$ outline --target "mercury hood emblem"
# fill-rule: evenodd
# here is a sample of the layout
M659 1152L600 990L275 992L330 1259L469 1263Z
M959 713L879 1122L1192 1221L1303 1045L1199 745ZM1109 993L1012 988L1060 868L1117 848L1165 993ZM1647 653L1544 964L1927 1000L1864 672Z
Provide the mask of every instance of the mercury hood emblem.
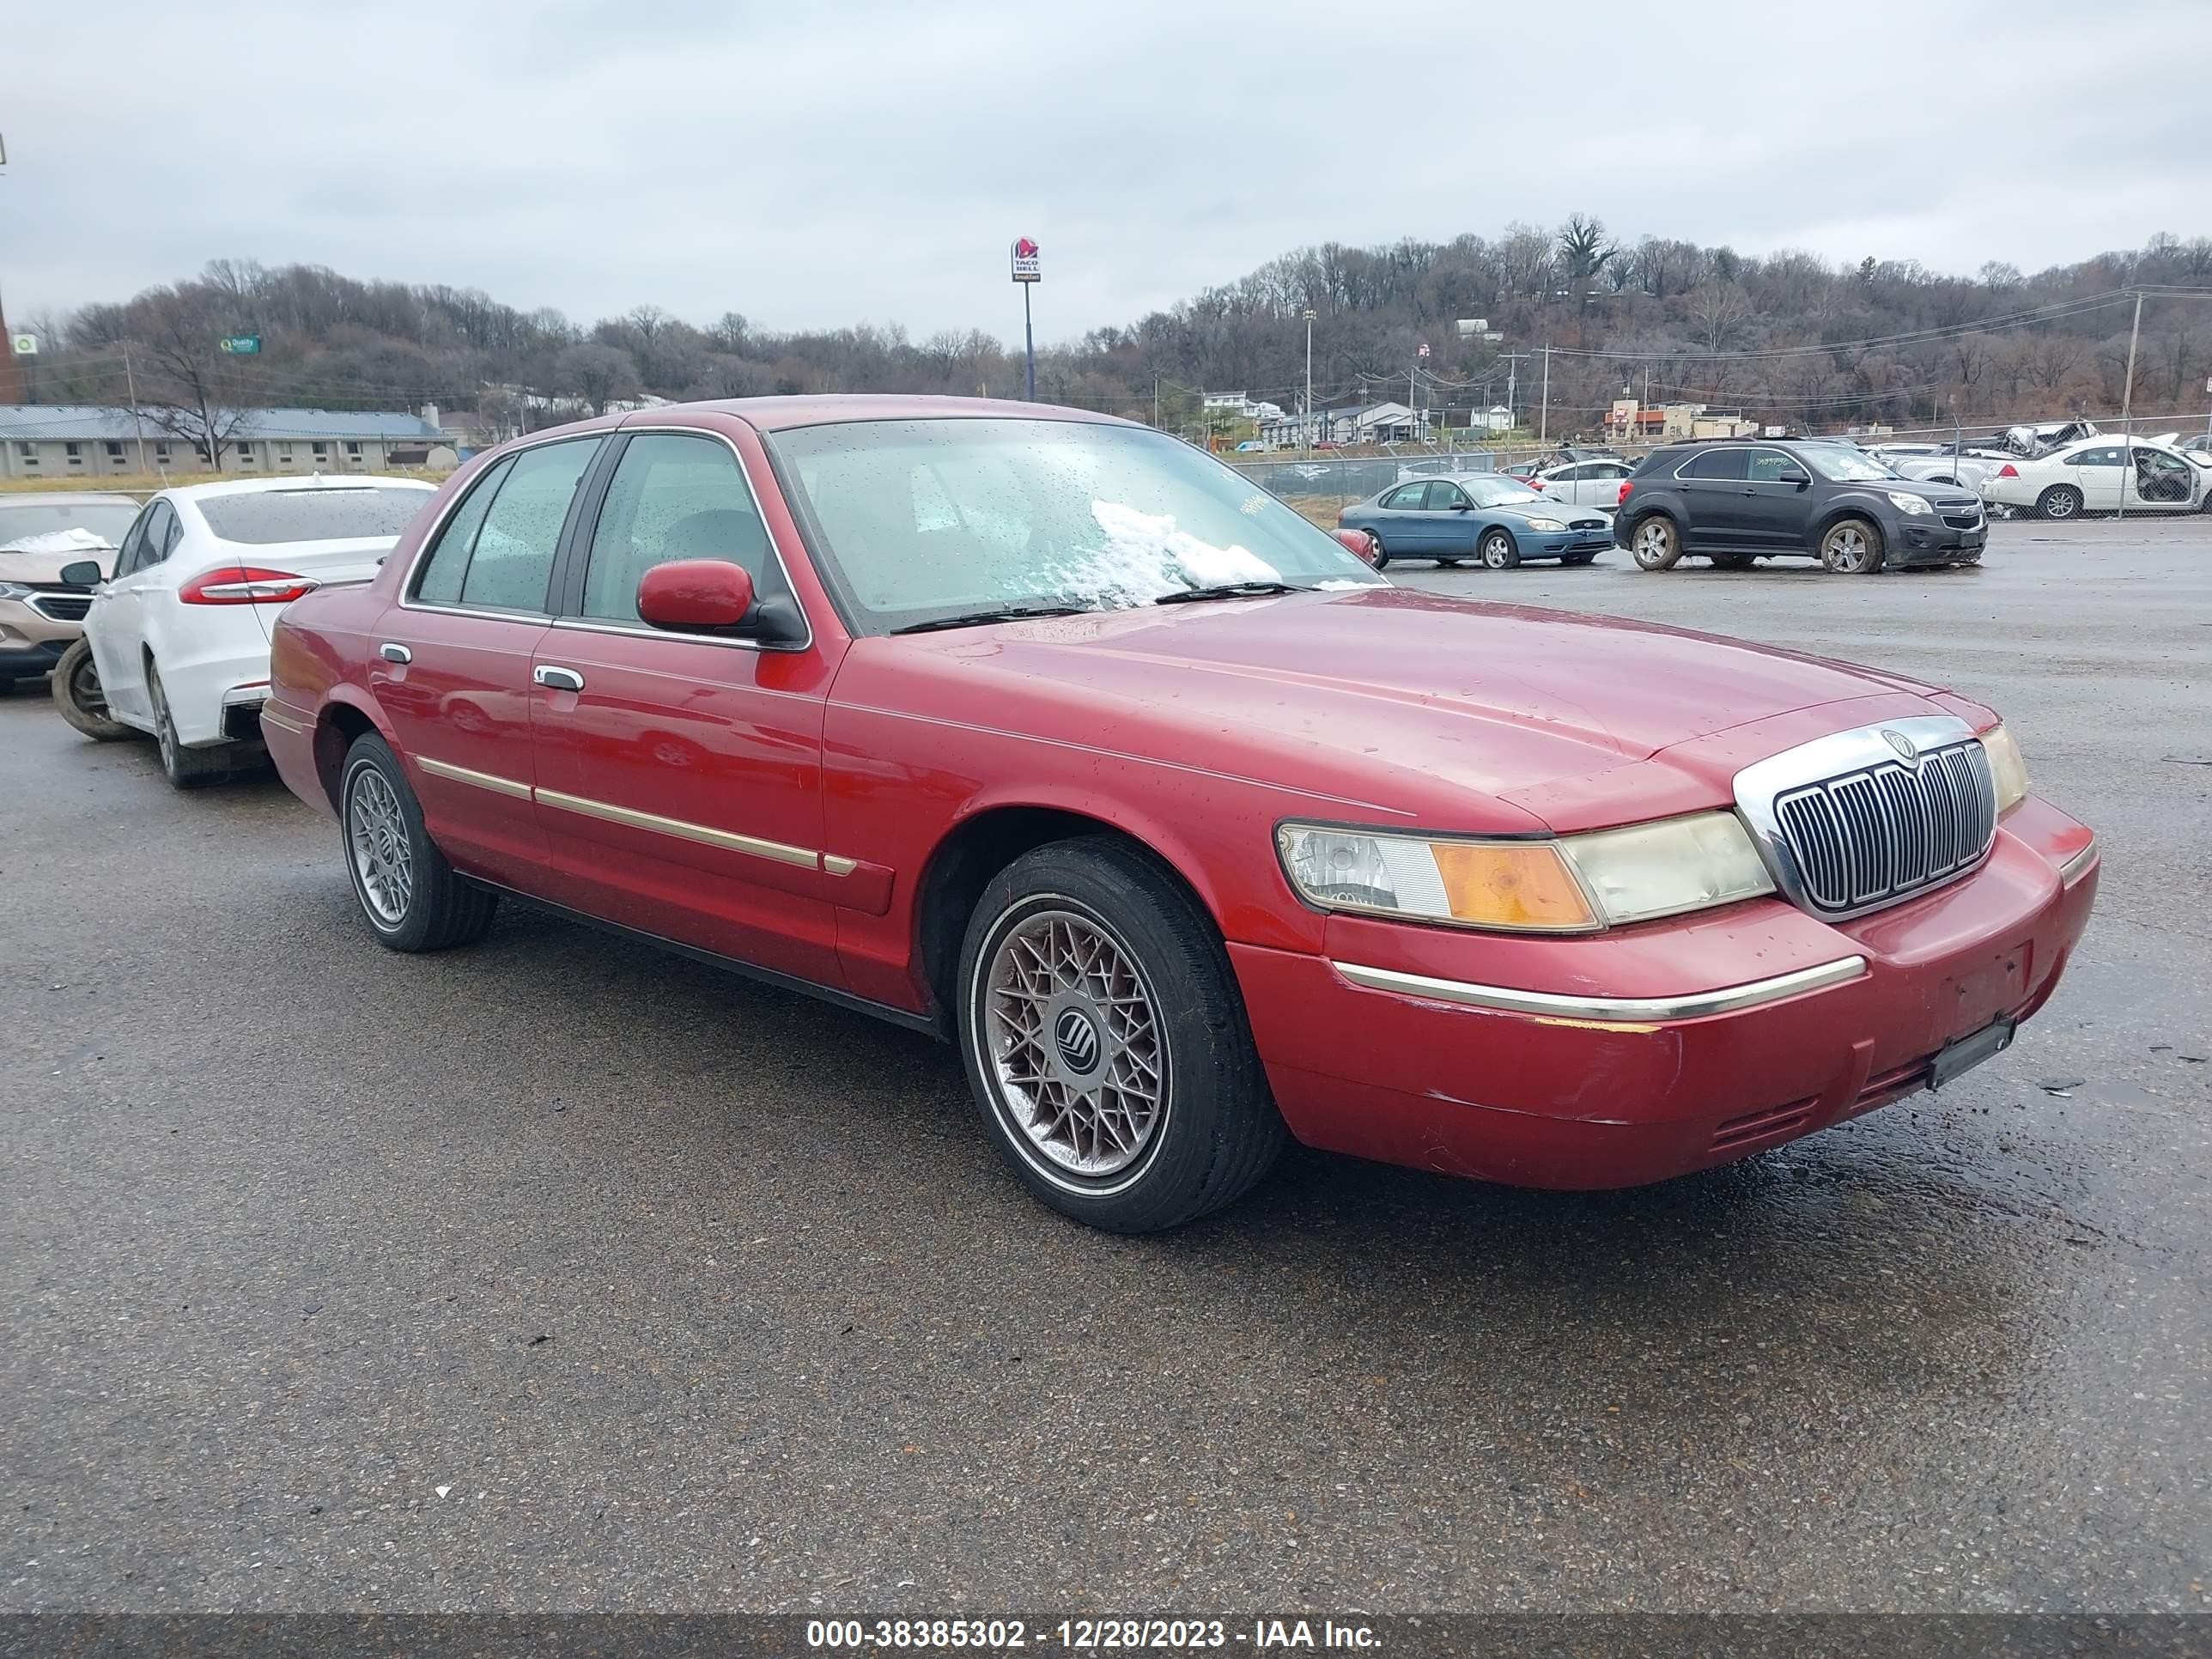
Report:
M1911 739L1893 729L1883 728L1880 735L1899 757L1908 763L1918 760L1918 750Z

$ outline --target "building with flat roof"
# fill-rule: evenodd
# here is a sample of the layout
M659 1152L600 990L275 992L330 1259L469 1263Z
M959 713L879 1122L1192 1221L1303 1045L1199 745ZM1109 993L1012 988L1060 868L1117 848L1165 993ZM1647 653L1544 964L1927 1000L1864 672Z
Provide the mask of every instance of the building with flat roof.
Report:
M86 479L144 472L223 471L249 476L382 471L396 464L395 453L421 453L454 442L436 422L416 414L276 408L249 410L217 459L161 426L149 410L135 416L127 406L0 405L0 478Z

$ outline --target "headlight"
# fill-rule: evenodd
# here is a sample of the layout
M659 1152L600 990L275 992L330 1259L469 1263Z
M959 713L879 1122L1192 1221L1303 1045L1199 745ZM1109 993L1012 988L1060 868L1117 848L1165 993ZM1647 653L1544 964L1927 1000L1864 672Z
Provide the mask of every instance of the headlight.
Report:
M1923 496L1900 492L1887 492L1890 501L1901 511L1909 515L1923 515L1931 514L1934 510L1929 501Z
M1982 735L1981 740L1991 768L1998 813L2002 815L2026 796L2030 787L2022 755L2014 738L2002 723Z
M1562 521L1548 518L1532 518L1527 521L1531 528L1541 532L1555 532L1563 531L1568 526Z
M1774 890L1771 878L1740 823L1729 812L1714 812L1552 841L1495 841L1405 836L1314 825L1286 824L1277 832L1281 863L1295 890L1318 907L1477 927L1526 932L1579 933L1718 905Z
M0 599L19 600L27 599L36 590L26 584L9 581L0 581Z

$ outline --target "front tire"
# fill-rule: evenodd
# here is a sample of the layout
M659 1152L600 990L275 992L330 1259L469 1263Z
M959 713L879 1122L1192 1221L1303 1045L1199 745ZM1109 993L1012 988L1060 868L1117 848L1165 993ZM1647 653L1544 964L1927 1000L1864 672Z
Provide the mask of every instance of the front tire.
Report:
M81 637L67 647L51 672L51 692L60 714L73 729L96 741L113 741L131 736L131 728L112 719L88 641Z
M1517 568L1522 561L1516 545L1510 532L1501 528L1493 528L1484 534L1479 547L1481 562L1486 568L1495 571Z
M2081 514L2085 499L2081 491L2069 485L2054 485L2042 492L2036 503L2036 514L2045 520L2063 520L2074 519Z
M1881 532L1870 520L1851 515L1838 520L1823 533L1819 552L1824 567L1832 573L1848 575L1872 574L1881 570L1885 559Z
M339 810L349 878L364 918L380 943L394 951L413 953L436 951L476 941L489 929L499 896L455 872L428 834L418 803L395 757L381 738L370 732L356 738L348 751L340 773Z
M173 787L184 791L205 787L229 774L229 757L221 750L187 749L179 738L169 704L157 670L150 658L146 664L147 687L155 720L155 733L163 774Z
M1170 1229L1234 1201L1261 1178L1288 1137L1266 1085L1225 951L1210 917L1151 857L1116 839L1097 836L1048 844L1019 857L989 884L968 923L957 975L960 1044L973 1092L991 1137L1034 1195L1069 1218L1111 1232L1139 1233Z
M1682 555L1681 536L1672 520L1662 514L1655 513L1636 522L1632 527L1630 540L1631 554L1639 568L1648 572L1661 572L1671 568Z

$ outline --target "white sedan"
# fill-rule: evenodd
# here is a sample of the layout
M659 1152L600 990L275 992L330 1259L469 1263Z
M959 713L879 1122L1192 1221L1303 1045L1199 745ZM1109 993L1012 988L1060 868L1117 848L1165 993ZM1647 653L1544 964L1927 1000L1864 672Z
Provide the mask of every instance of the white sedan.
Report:
M1982 480L1978 489L1985 503L2007 505L2046 519L2067 520L2086 512L2140 511L2187 512L2206 508L2212 476L2194 466L2178 448L2142 439L2128 442L2108 434L2069 442L2041 457L2006 460Z
M229 772L238 758L258 753L258 712L267 691L271 625L283 605L319 586L368 580L405 527L435 493L431 484L406 480L345 477L240 481L169 489L150 497L119 545L112 576L101 581L96 567L64 570L64 579L83 578L94 592L83 628L106 705L106 721L71 720L80 729L104 738L133 727L157 738L165 775L177 787L191 787Z
M1633 464L1622 459L1607 458L1584 460L1547 467L1528 477L1529 486L1553 500L1568 506L1590 507L1611 514L1620 503L1622 485L1634 471Z

